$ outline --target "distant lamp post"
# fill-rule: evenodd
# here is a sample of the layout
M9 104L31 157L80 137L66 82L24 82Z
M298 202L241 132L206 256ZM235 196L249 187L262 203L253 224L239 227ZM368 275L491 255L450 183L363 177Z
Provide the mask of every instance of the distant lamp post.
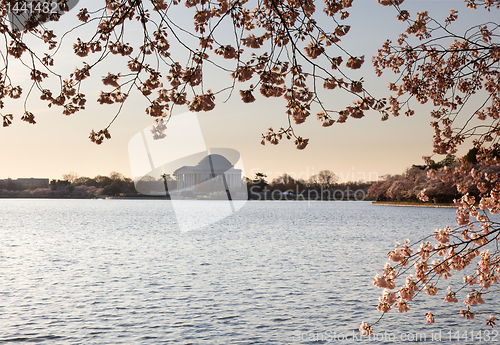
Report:
M170 197L167 184L167 176L170 176L165 173L164 173L160 176L163 178L164 186L166 194L166 196L169 200L170 198Z

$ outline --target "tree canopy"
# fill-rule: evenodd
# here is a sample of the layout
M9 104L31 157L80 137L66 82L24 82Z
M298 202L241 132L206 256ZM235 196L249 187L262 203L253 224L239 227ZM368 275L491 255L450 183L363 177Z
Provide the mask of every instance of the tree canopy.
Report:
M192 111L209 111L236 92L244 103L255 102L256 92L267 98L274 97L286 100L287 125L275 131L271 128L262 136L262 143L276 144L283 138L293 139L298 149L306 148L308 140L295 134L293 124L303 123L314 110L322 126L329 127L335 122L344 122L350 117L361 118L366 110L373 109L384 113L385 100L373 98L364 87L362 79L349 77L345 70L359 69L365 60L365 56L353 56L339 45L351 26L342 24L349 14L353 1L326 1L324 10L311 1L175 1L153 0L149 1L105 0L101 8L97 7L101 2L81 2L77 18L80 23L70 28L51 23L59 20L75 1L54 0L55 10L34 9L45 1L33 1L31 6L22 7L21 2L2 0L2 19L1 31L6 48L2 55L6 66L1 71L2 89L1 98L24 99L24 113L20 120L35 124L36 114L30 110L27 98L39 96L50 107L59 105L63 114L71 115L85 108L87 101L84 91L86 82L92 78L101 79L103 86L97 102L102 105L117 103L122 106L133 91L141 94L150 102L145 112L156 119L155 138L162 138L172 110L176 106L185 106ZM355 95L358 100L344 109L332 110L321 99L319 89L331 90L336 89ZM58 72L58 58L69 45L65 42L70 35L78 35L72 45L76 65L74 72L64 75ZM214 68L232 76L232 83L214 91L205 77L209 68ZM13 59L18 60L32 81L28 92L12 78L9 65ZM116 64L104 78L93 76L93 71L111 59L112 55L123 57L120 68ZM98 145L110 137L110 126L91 132L90 139ZM175 20L180 6L191 10L192 23L188 24ZM333 21L334 25L328 30L317 23L323 16ZM8 127L15 117L12 113L2 113L3 125ZM58 82L49 85L48 79L54 79Z

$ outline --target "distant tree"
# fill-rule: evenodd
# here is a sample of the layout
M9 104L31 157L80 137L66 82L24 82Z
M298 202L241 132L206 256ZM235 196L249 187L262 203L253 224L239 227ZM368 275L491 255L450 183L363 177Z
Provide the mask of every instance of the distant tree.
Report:
M434 169L434 170L442 168L446 166L448 167L452 165L456 162L456 158L455 155L451 154L447 154L445 158L439 162L436 163L434 160L430 159L426 165L413 165L413 167L415 167L419 168L423 170L428 169Z
M72 184L75 186L79 186L84 185L90 187L97 187L98 185L98 183L94 179L87 177L79 177L73 181Z
M4 187L6 190L13 191L19 191L23 189L21 185L17 183L13 180L8 178L4 185Z
M273 179L270 185L270 189L273 190L278 190L282 192L289 191L293 191L295 194L298 189L299 191L303 189L305 185L304 185L303 181L294 179L291 175L285 173L280 176L276 178Z
M107 176L97 175L94 179L96 182L99 188L103 188L111 184L114 181L109 177Z
M124 194L130 194L134 189L134 184L132 179L126 177L122 174L117 172L112 172L109 177L104 177L99 175L95 177L96 182L98 183L100 188L103 188L103 193L107 195L118 196Z
M112 173L111 171L109 178L113 180L118 180L125 181L126 179L126 177L122 174L118 172L113 171Z
M78 174L74 172L70 172L70 173L62 175L63 180L66 180L72 183L78 178Z
M390 199L395 200L406 200L408 195L407 192L409 188L409 186L401 175L398 175L394 177L392 182L389 188L387 189L386 194Z
M121 180L111 180L113 181L109 184L103 187L103 191L102 189L103 194L113 196L117 196L121 194L123 185Z
M92 198L96 196L102 192L101 190L93 186L80 185L73 188L72 195L73 197L86 198Z
M266 177L268 176L261 172L257 172L253 180L253 186L251 187L251 191L259 193L259 192L263 192L268 183L266 179Z
M163 181L159 181L155 178L149 175L145 175L135 182L135 188L139 193L147 195L153 194L151 193L153 192L165 190L162 188L164 188Z
M51 180L49 183L49 187L52 191L56 192L57 195L61 196L65 196L70 195L74 188L68 180Z
M34 190L33 190L31 194L35 196L42 197L49 197L53 196L53 191L49 188L38 188Z
M390 175L382 175L378 181L374 182L368 190L368 195L373 197L377 199L378 200L385 200L389 198L386 193L388 189L392 183L392 176Z
M468 152L466 156L469 163L476 164L478 163L477 159L477 155L479 151L479 149L475 147L472 147Z
M317 174L310 177L308 182L309 186L309 189L314 190L318 193L323 193L322 198L333 197L333 188L338 181L337 175L329 170L323 170Z
M338 181L339 180L337 175L329 170L322 170L316 175L311 176L310 181L310 183L315 184L321 186L326 190L330 190Z
M418 201L420 193L425 190L429 198L442 202L450 202L458 196L456 186L448 180L433 179L431 173L429 178L427 171L420 169L420 167L414 165L403 173L404 174L391 176L389 175L384 176L382 180L374 183L368 190L368 195L376 198L379 200L384 200L388 199L401 201L408 200ZM436 170L429 170L431 172Z
M81 176L83 177L78 177L72 181L72 183L75 187L76 186L86 185L90 179L89 177L85 177Z

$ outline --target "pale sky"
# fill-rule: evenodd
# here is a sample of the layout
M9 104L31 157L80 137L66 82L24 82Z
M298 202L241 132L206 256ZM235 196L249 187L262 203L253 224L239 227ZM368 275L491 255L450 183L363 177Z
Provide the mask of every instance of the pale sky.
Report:
M345 123L323 128L313 112L304 124L295 126L296 133L311 140L304 151L297 150L292 142L284 141L277 146L260 145L260 135L271 126L276 129L287 124L284 100L259 98L252 104L241 103L237 90L231 99L224 104L225 96L219 96L214 110L200 115L200 124L208 147L236 149L240 152L247 176L253 177L256 172L265 172L271 179L285 172L304 178L326 169L336 172L341 181L364 179L373 180L385 174L401 173L413 164L422 164L421 156L432 154L432 131L428 108L421 109L411 118L402 116L382 122L378 113L370 112L361 120L351 118ZM107 71L117 72L115 63L108 63L92 75L92 80L85 83L82 92L88 96L87 109L70 116L63 116L60 108L48 108L37 100L38 94L28 101L28 109L36 115L37 124L33 125L20 121L22 114L22 102L7 102L1 113L14 113L14 122L9 128L0 128L0 142L2 146L0 178L41 177L56 179L69 172L75 172L80 176L109 175L113 170L132 177L128 152L128 143L134 135L152 123L152 118L143 112L148 103L136 92L129 98L121 114L110 129L112 138L99 146L90 142L88 135L92 129L98 130L107 126L117 109L117 105L100 105L95 102L101 87L99 72L105 77ZM388 78L375 78L370 58L388 37L395 40L405 27L396 21L394 9L377 5L376 0L357 0L349 18L346 22L352 26L344 44L353 54L366 55L364 68L361 72L367 82L367 88L376 92L375 96L386 96ZM466 28L468 23L484 22L485 11L466 10L462 0L448 1L432 1L408 0L402 5L414 14L416 8L427 9L441 20L448 14L450 8L459 8L459 19L465 23L457 28ZM333 92L323 99L329 109L337 109L347 105L345 93ZM61 52L56 56L62 71L72 71L78 60L70 53ZM26 93L29 87L28 79L10 66L14 84L20 83ZM63 25L66 31L75 20L76 11L71 11L59 23L51 26ZM205 89L220 82L218 74L212 80L206 79ZM75 37L86 35L80 33L69 37L67 43L71 45ZM188 108L177 108L174 113L184 113Z

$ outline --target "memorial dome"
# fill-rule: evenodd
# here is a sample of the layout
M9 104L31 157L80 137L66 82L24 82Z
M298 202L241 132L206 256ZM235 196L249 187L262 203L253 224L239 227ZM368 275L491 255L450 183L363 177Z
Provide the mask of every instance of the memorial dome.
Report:
M222 172L231 169L233 165L223 156L218 154L212 154L203 158L196 166L211 170L213 168L214 171Z

